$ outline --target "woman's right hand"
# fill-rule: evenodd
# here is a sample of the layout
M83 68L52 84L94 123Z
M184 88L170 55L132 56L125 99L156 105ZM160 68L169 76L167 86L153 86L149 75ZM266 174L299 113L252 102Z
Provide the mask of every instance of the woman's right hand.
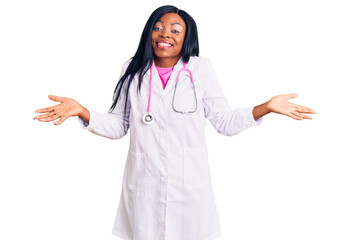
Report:
M51 107L39 109L34 112L40 113L44 113L46 114L36 116L33 118L42 122L46 122L53 121L59 118L61 119L53 123L56 125L59 125L64 122L67 118L74 116L78 116L83 112L84 108L82 105L81 105L75 100L71 98L55 96L56 95L49 95L48 98L54 101L61 102L60 104Z

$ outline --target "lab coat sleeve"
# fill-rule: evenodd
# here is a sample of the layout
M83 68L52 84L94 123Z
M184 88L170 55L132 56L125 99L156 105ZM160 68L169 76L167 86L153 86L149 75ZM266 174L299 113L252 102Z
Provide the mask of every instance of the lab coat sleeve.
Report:
M216 130L221 134L227 136L231 136L239 133L248 128L252 126L260 125L262 121L262 117L256 120L254 118L252 113L254 106L246 108L240 108L232 109L228 103L226 98L223 94L222 90L220 86L215 72L209 60L206 60L205 64L206 80L206 88L203 95L203 104L204 108L205 116L211 123Z
M89 108L85 108L89 111L90 116L89 123L83 120L82 118L78 117L79 123L82 128L91 131L91 132L100 136L112 139L119 139L126 135L129 128L130 103L129 96L126 111L126 115L124 116L125 93L127 82L125 82L121 91L120 96L116 105L112 112L102 113L93 110ZM120 75L121 77L124 73L128 64L131 61L127 61L124 65Z

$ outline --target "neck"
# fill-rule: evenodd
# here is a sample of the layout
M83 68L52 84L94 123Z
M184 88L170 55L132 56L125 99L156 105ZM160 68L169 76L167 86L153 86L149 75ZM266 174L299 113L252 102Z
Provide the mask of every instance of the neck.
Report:
M180 58L181 56L176 57L172 58L160 57L156 57L156 55L154 59L156 67L166 68L170 67L174 67Z

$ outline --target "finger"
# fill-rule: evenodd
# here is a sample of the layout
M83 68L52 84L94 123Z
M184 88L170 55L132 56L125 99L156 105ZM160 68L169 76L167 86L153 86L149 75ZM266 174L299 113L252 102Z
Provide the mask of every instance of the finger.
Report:
M297 120L301 120L304 119L300 116L298 116L300 115L295 112L291 112L290 114L290 118L291 117Z
M52 101L63 102L64 98L65 97L61 97L54 95L48 95L49 99L54 100Z
M288 98L286 99L292 99L297 97L299 95L296 93L290 93L292 94L288 94L284 95Z
M316 112L316 111L310 108L304 106L298 105L296 105L296 109L298 112L307 113L311 113L315 114Z
M53 121L59 118L61 116L56 115L42 119L37 119L41 122L48 122Z
M46 108L44 108L36 110L35 112L39 113L52 112L54 110L54 106Z
M293 112L288 112L283 114L285 115L294 119L300 118L299 117L293 114L291 113Z
M302 117L304 119L310 119L311 121L312 117L311 116L299 113L298 112L298 116Z
M65 121L65 120L69 117L63 116L60 118L61 119L53 123L56 125L59 125Z
M295 111L291 113L299 118L299 120L304 119L312 119L312 117L308 115L302 114L296 111Z
M44 118L37 119L41 122L47 122L55 120L59 118L60 116L55 114L56 115L54 115Z
M55 115L55 112L51 112L46 114L35 116L34 119L38 119L45 118Z

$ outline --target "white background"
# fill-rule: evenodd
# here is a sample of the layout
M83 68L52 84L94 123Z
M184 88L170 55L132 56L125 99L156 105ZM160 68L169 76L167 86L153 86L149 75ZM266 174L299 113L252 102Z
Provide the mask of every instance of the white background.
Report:
M222 240L255 240L260 239L277 240L350 239L350 177L348 85L350 78L350 19L348 2L336 0L252 1L122 1L34 0L30 1L0 1L0 76L1 132L0 193L0 239L12 240L25 239L98 239L102 240L119 239L111 234L120 195L123 171L129 142L129 134L117 141L97 136L80 128L77 118L70 118L60 126L32 120L36 109L58 104L48 99L49 94L74 98L83 105L100 112L107 112L112 102L113 92L123 63L135 53L144 25L152 11L163 4L172 4L186 11L196 20L199 31L200 55L211 59L224 92L233 108L254 106L267 101L275 95L296 92L300 95L291 101L317 110L312 120L299 121L282 115L272 113L265 116L261 125L247 130L233 137L226 137L217 133L209 122L206 128L212 181L222 225Z

